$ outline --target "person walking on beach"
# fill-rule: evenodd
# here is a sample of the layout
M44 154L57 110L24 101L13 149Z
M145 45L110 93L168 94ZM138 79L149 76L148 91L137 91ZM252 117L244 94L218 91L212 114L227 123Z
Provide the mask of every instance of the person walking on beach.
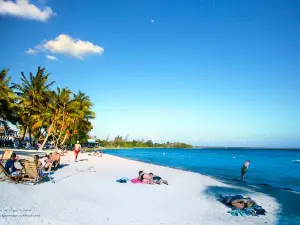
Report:
M245 174L247 173L250 162L250 160L247 160L243 165L241 169L241 181L244 181Z
M77 142L74 146L75 161L76 163L77 159L77 158L81 148L81 146L78 140Z

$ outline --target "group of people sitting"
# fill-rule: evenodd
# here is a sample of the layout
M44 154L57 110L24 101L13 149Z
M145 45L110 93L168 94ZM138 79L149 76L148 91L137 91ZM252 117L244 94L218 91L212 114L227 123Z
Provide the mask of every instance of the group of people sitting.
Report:
M139 175L138 180L139 180L143 183L150 184L164 184L168 185L168 182L160 177L161 176L154 175L154 174L150 172L151 173L146 173L142 171L139 171Z
M51 169L51 167L58 168L60 165L60 155L61 154L54 152L47 155L46 155L42 158L41 159L39 155L35 155L34 160L35 161L38 168L44 170L48 171L47 170Z
M34 160L37 166L38 171L42 176L42 171L47 171L51 170L52 167L57 168L59 167L60 163L60 154L56 153L50 153L49 155L45 155L42 159L39 155L35 155L34 158ZM19 175L21 171L21 170L16 168L14 163L18 161L17 156L15 153L12 153L11 158L6 161L5 166L4 168L7 173L13 176ZM21 164L21 159L20 162Z

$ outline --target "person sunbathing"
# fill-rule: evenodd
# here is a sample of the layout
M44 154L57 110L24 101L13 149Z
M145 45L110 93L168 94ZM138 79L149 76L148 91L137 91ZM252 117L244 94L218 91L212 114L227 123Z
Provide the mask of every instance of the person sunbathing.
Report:
M150 175L151 174L144 173L143 171L139 171L139 175L138 180L139 180L143 183L151 184L150 183L150 182L152 179Z
M43 157L42 162L42 168L45 170L47 170L52 167L52 161L50 157L50 155L45 155L45 157Z
M230 202L230 204L234 207L238 209L251 208L254 204L255 206L255 202L253 200L249 199L237 199Z
M42 161L40 159L39 155L35 155L34 160L35 164L36 162L37 167L37 171L39 175L40 178L44 177L45 175L43 171L42 172L43 165Z
M159 176L152 174L154 173L149 173L150 177L151 177L150 184L159 184L159 185L163 183L164 184L168 185L168 181L164 180Z
M34 157L34 161L36 164L38 169L42 169L43 165L40 159L39 155L35 155Z
M65 156L63 155L67 154L67 150L63 150L59 149L57 152L60 156Z
M60 164L60 154L59 154L55 152L51 153L50 154L50 158L52 161L54 167L58 167Z
M95 156L97 156L102 157L102 153L103 154L101 150L95 150L92 155Z

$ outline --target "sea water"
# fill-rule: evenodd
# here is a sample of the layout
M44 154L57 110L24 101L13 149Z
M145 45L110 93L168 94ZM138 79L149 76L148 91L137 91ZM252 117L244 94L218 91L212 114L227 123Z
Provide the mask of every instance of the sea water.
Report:
M247 160L251 161L245 180L250 184L258 184L280 188L288 188L296 191L300 191L300 161L298 164L295 160L300 160L300 150L270 149L254 149L232 148L223 149L219 148L187 149L166 149L142 148L137 149L111 150L105 150L105 153L117 156L141 161L169 167L192 171L219 178L230 180L235 180L240 179L240 173L243 163Z

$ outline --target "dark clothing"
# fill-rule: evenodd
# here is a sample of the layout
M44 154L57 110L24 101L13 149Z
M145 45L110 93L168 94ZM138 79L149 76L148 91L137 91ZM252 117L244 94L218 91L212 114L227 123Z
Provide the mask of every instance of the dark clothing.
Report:
M162 178L158 176L153 176L153 180L155 180L160 181Z
M14 165L14 164L16 160L12 160L11 159L7 160L7 161L5 165L5 168L6 172L11 173L16 171L16 169Z
M241 173L242 175L246 174L247 170L248 172L248 167L247 167L243 165L241 169Z

